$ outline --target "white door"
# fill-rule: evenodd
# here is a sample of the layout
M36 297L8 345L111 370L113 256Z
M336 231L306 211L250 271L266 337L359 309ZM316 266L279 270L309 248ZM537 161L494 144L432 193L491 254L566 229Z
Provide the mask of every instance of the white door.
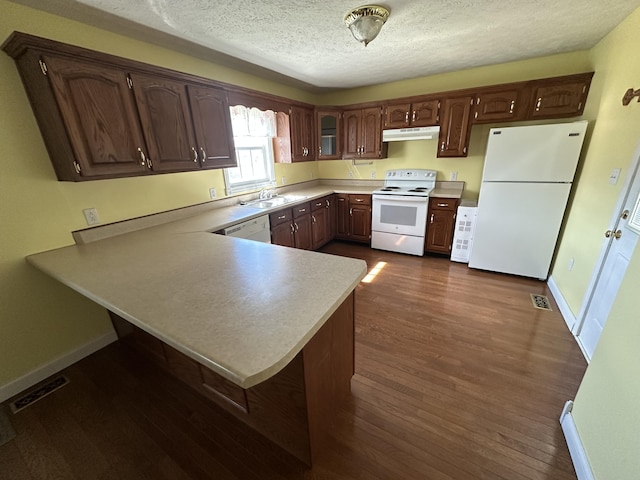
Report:
M635 164L632 163L631 176L623 189L616 210L616 214L610 230L606 232L607 239L600 256L600 260L596 266L591 283L580 311L574 332L588 360L592 357L624 276L631 257L635 249L640 232L640 175L638 175L638 159L636 154Z

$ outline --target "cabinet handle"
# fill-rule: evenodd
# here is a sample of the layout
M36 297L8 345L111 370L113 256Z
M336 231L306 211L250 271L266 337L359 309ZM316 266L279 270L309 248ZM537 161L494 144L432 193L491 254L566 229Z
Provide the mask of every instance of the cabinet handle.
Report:
M318 202L316 203L315 204L316 207L320 207L324 204L322 202Z
M325 200L326 202L326 208L330 208L330 204L329 200Z
M430 217L430 223L433 224L434 222L434 214L432 213Z
M146 157L144 153L140 147L137 148L139 149L137 149L141 158L141 166L145 166L146 164Z
M299 227L297 223L294 222L295 230L295 232L298 232L299 231Z
M356 198L355 201L358 202L363 202L363 199L359 198Z
M509 114L513 114L515 104L515 100L512 100L510 106Z
M314 215L312 215L312 223L316 224L314 223L316 223L316 219Z
M203 147L200 147L200 149L202 157L202 162L205 163L207 158L206 152Z
M444 151L445 149L445 144L444 140L441 144L441 151Z
M407 111L405 115L405 123L409 123L409 112Z
M291 233L292 234L294 234L295 230L294 224L292 223L290 223Z
M537 100L536 106L535 110L538 111L540 110L541 105L542 97L539 97Z
M74 168L77 174L81 175L81 168L80 164L76 161L74 160L73 162Z
M280 220L282 220L286 218L286 215L283 215L276 217Z
M192 152L193 150L194 158L193 160L196 164L198 160L198 154L195 148L193 146L192 148Z
M412 113L412 122L415 122L417 117L417 115L415 109Z
M450 205L447 203L438 203L437 206L440 207L447 207Z
M306 208L302 208L298 210L299 213L304 212L306 212Z
M352 210L354 209L350 208L349 213L350 216L352 216Z

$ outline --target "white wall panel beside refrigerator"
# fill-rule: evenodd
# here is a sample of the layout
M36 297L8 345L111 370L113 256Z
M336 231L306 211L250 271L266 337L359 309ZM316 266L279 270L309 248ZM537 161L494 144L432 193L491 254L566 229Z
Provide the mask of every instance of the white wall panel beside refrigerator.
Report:
M502 128L495 128L490 131L478 204L477 223L468 267L543 279L547 278L580 154L587 125L586 121L572 123Z

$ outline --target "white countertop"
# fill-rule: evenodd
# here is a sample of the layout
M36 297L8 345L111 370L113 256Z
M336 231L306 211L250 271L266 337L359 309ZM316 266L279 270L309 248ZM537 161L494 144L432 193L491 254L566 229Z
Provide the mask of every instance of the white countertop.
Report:
M90 242L28 256L29 263L242 387L249 388L273 376L292 360L354 289L367 272L364 261L217 235L210 233L251 218L287 207L283 206L268 210L247 206L234 205L206 210L195 214L179 213L187 218L130 231L127 222L106 226L107 238L100 239L100 229L91 229L93 237ZM378 186L326 185L320 184L286 193L306 196L305 202L332 193L371 193ZM445 196L459 196L463 191L461 186L437 191ZM139 222L149 222L148 216Z

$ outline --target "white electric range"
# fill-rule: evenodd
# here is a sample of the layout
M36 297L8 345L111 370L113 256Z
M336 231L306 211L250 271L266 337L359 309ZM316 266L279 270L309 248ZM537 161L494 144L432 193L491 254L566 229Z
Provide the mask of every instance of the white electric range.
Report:
M402 169L386 171L384 186L380 189L372 192L372 227L371 248L422 256L424 252L424 248L427 220L428 200L429 194L435 187L437 172L433 170L419 169Z

